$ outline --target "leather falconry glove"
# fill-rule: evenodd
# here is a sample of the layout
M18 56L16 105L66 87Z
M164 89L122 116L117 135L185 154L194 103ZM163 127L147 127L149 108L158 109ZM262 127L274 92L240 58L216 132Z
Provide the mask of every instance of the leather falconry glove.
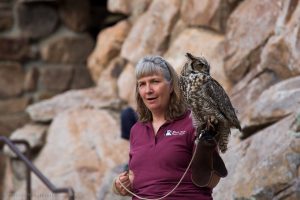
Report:
M200 187L208 187L212 188L217 185L221 177L227 177L227 170L225 164L220 156L217 151L217 143L214 137L216 134L216 132L209 130L201 130L201 134L196 138L197 145L195 150L196 152L194 159L192 163L191 168L192 173L191 177L194 184Z

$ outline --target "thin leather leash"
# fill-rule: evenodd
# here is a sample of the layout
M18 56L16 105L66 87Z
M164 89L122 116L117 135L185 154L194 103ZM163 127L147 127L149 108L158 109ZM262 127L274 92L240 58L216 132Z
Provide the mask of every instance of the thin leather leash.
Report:
M197 146L199 142L200 137L201 139L202 134L199 134L201 135L197 137L195 141L195 151L193 153L191 160L184 173L179 181L172 190L163 196L159 198L149 198L141 197L136 194L132 192L124 185L123 184L120 179L120 177L118 177L119 181L121 185L127 192L141 200L160 200L168 196L173 192L175 191L182 181L186 174L188 170L191 166L192 162L194 159L196 152Z

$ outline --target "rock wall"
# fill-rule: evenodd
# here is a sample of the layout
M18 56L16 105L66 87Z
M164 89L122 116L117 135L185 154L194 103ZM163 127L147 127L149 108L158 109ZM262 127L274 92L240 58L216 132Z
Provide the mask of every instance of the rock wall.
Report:
M88 88L94 85L90 74L86 66L86 62L87 58L94 48L97 33L102 29L114 23L120 19L120 15L109 13L106 7L107 1L98 2L96 1L74 0L2 0L0 3L0 134L9 136L13 130L29 122L30 118L24 110L28 105L43 100L72 89Z
M45 137L41 137L45 132L38 131L37 127L48 127L48 121L46 124L34 123L25 110L30 105L52 97L69 90L87 88L94 86L91 76L86 66L86 62L87 58L95 46L97 33L102 29L113 24L124 16L117 14L113 14L107 11L107 1L65 0L1 0L0 3L0 135L9 136L18 128L25 127L26 136L33 138L31 144L35 150L39 150L44 143ZM0 188L3 189L2 185L5 157L0 155ZM4 145L0 142L0 149ZM39 141L38 145L33 141ZM33 135L36 134L37 138Z
M158 54L163 56L179 71L185 60L184 53L189 52L207 57L212 67L212 76L223 85L230 96L242 125L242 132L233 131L228 152L222 155L229 171L228 177L224 178L214 190L213 195L215 200L239 200L256 199L263 200L280 199L295 200L300 198L300 149L300 109L299 105L300 95L300 67L298 59L300 51L299 38L300 4L298 0L275 0L271 3L266 0L172 0L168 1L160 0L109 0L107 6L110 11L123 14L128 17L99 32L96 45L87 58L87 66L97 87L81 90L69 91L44 101L28 106L26 110L34 124L47 122L46 131L34 131L45 138L34 162L56 185L73 187L81 199L129 199L119 197L111 193L110 186L113 177L121 170L120 165L128 160L128 143L120 139L118 115L121 108L127 104L135 107L134 96L135 81L134 76L134 67L139 58L148 54ZM79 59L73 53L63 57L61 53L44 50L42 54L47 61L67 61L73 57ZM21 178L15 186L6 185L4 193L24 196L25 185ZM12 134L12 138L26 138L34 144L26 126ZM38 181L33 179L33 190L36 194L48 191ZM5 184L17 178L13 174L5 176ZM50 45L55 49L60 49L58 40ZM64 158L56 162L52 161L58 157ZM56 195L56 199L62 199L63 195ZM4 199L10 199L9 194ZM74 43L65 41L70 45Z

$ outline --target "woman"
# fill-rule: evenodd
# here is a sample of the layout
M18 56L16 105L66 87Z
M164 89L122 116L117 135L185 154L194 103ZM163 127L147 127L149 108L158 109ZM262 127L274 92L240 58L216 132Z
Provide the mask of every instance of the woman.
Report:
M172 190L185 172L193 155L195 132L190 114L186 107L179 88L177 74L170 64L161 57L157 56L148 56L139 61L136 67L136 89L137 111L139 115L139 121L132 127L130 135L130 148L129 175L126 171L120 174L114 183L114 191L120 195L131 195L123 187L120 182L134 193L144 198L160 198ZM190 199L197 200L212 200L212 191L210 188L198 187L192 183L190 169L177 188L168 196L163 199L178 200ZM132 200L139 199L133 196Z

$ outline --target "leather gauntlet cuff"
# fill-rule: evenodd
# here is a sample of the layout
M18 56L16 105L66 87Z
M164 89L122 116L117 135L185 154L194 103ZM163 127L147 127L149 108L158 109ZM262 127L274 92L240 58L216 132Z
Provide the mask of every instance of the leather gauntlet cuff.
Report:
M195 151L195 156L191 166L192 176L192 180L194 184L200 187L207 187L211 188L215 187L218 183L221 177L227 177L227 170L225 165L222 159L216 150L217 144L215 138L205 137L200 137L201 138L197 138L196 141L197 143Z

